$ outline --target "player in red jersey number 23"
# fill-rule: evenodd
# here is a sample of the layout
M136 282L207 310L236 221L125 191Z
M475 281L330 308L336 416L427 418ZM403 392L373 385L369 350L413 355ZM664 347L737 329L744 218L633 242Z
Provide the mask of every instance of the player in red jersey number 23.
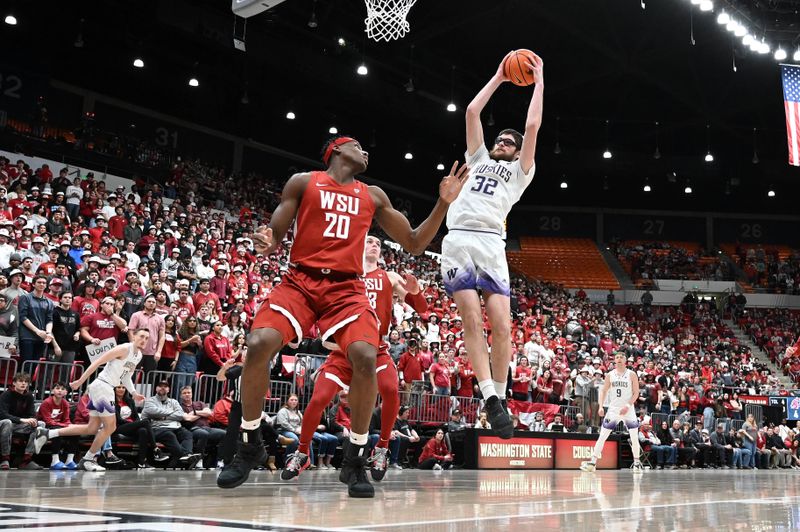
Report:
M380 240L374 236L367 236L364 258L366 271L365 278L368 298L379 319L381 343L376 362L378 389L382 402L380 435L370 459L372 479L378 481L382 480L388 466L388 450L391 434L400 405L398 376L397 369L388 351L388 345L385 340L392 322L393 294L397 294L421 314L427 309L427 303L414 276L385 270L378 266L381 250ZM317 372L312 396L304 414L298 450L289 457L281 476L284 481L294 478L311 465L310 445L324 410L340 390L349 390L352 374L352 369L346 355L340 351L332 351Z

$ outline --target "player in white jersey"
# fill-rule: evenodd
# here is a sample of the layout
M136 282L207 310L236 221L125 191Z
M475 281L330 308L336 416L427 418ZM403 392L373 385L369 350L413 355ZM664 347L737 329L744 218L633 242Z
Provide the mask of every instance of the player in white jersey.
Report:
M491 152L486 148L480 114L497 88L509 79L504 75L502 62L495 74L468 106L466 113L466 157L471 171L463 191L451 205L447 217L448 233L442 244L442 274L446 292L455 300L463 321L466 348L484 398L491 425L499 437L507 439L513 437L513 424L501 401L506 399L506 383L511 354L510 321L510 282L505 250L505 219L532 180L535 171L534 158L538 131L542 122L543 100L543 63L537 55L533 64L527 64L534 72L536 84L527 113L524 135L512 129L502 130L494 141ZM484 334L479 289L482 294L492 333L491 365Z
M104 443L116 429L115 395L114 387L122 385L131 393L134 400L140 402L146 398L135 390L132 380L132 376L142 356L141 349L146 345L150 332L144 328L135 330L132 342L118 345L96 359L78 379L70 383L71 389L76 390L102 365L106 365L88 388L89 401L88 406L90 421L85 425L72 425L68 427L48 431L48 438L94 434L95 436L90 448L79 464L79 468L88 471L103 471L105 468L97 464L95 457Z
M639 397L639 387L637 374L626 367L627 358L625 353L619 352L615 354L615 368L607 373L604 384L599 393L599 416L604 417L599 437L592 454L591 460L583 462L579 469L590 472L595 470L597 460L601 458L603 446L612 431L620 422L624 422L629 432L631 448L634 459L633 468L634 472L644 472L640 460L640 446L638 436L639 421L635 409L635 404ZM605 405L608 399L608 412L604 413Z

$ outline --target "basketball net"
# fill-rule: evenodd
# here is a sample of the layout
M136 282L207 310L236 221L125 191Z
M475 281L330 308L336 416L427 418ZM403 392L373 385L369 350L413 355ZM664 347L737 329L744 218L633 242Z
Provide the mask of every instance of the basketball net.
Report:
M364 0L367 8L366 31L368 37L378 42L382 40L389 41L404 37L406 33L410 31L410 26L406 18L411 8L417 0Z

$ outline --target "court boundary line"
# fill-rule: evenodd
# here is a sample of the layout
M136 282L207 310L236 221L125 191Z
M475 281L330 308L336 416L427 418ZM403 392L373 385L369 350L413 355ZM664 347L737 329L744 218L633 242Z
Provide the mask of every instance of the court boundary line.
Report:
M303 525L294 523L288 524L271 522L255 523L251 521L202 516L188 516L171 514L167 515L154 513L136 512L120 510L99 510L83 508L71 508L60 506L55 506L44 504L35 504L9 501L4 499L0 499L0 505L10 505L23 506L36 509L55 510L75 513L80 512L110 516L117 514L141 517L153 517L167 519L171 518L180 519L192 522L203 521L217 521L221 524L229 524L244 525L249 527L253 530L267 529L271 527L276 527L288 529L304 529L325 532L333 530L344 532L350 531L353 527L344 527L340 528L324 527L313 525ZM360 530L365 529L362 526Z
M763 504L765 500L773 499L750 499L733 499L653 505L627 506L623 507L557 511L539 512L519 514L510 514L494 516L478 516L471 518L458 518L443 520L418 521L398 522L390 524L356 525L345 528L335 528L336 531L382 529L393 527L401 527L456 523L495 521L505 519L565 515L572 515L603 512L614 512L634 510L649 510L653 509L737 503L756 503ZM788 497L778 497L774 499L775 502L800 499L800 496L792 496Z

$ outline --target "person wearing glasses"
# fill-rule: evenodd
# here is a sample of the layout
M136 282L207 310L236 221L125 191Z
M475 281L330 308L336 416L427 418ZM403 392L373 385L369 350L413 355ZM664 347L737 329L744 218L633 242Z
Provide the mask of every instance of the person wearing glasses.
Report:
M443 239L441 269L446 293L454 299L463 322L466 348L484 399L491 426L499 437L507 439L513 436L512 421L502 403L506 398L506 376L511 358L510 313L510 280L505 251L505 220L512 207L521 197L532 180L535 172L534 157L538 132L542 121L543 101L543 62L534 54L533 64L525 63L533 72L536 83L527 114L524 135L512 129L502 129L496 138L490 151L485 145L480 113L499 86L510 79L504 74L502 62L490 80L467 107L466 118L467 163L471 170L462 194L453 202L447 215L448 235ZM482 294L492 333L492 350L491 365L485 340L481 304Z

